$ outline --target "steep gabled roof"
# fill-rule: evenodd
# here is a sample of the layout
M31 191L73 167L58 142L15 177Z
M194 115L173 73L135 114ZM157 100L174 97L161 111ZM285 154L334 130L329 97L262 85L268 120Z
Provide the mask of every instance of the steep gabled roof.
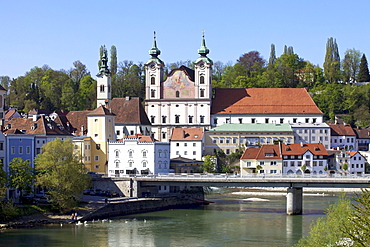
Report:
M171 71L168 76L169 77L171 77L175 71L184 71L187 76L188 76L190 80L194 82L195 80L195 74L194 70L187 67L183 65L181 66L180 67L180 68L175 69L171 70Z
M88 116L103 116L110 115L114 116L115 114L110 111L110 110L105 107L101 105L102 106L100 106L94 110L89 112L89 113L85 114Z
M67 123L65 123L69 126L70 132L77 136L83 136L87 134L87 114L91 112L89 111L70 111L67 115ZM83 134L82 131L81 131L83 128Z
M142 105L139 97L134 97L130 98L113 98L109 105L109 106L112 111L116 116L115 123L123 125L151 125L146 113Z
M281 151L282 155L302 155L308 151L315 155L328 155L328 153L323 144L321 143L300 144L287 144L281 143Z
M171 141L201 141L203 137L204 131L203 133L203 128L174 128L172 134Z
M212 104L211 114L256 114L287 113L303 114L307 113L322 114L321 110L316 105L308 93L306 89L302 88L246 88L248 89L240 88L226 88L224 89L216 88L214 97Z
M334 124L333 125L329 125L331 129L331 136L356 136L356 135L353 129L350 125Z
M366 129L361 129L355 128L357 129L353 129L356 135L356 138L359 139L370 139L370 130L365 128Z
M51 119L44 116L40 116L37 120L38 121L33 121L33 119L31 118L23 119L25 118L14 118L8 121L6 125L6 130L3 132L8 133L16 133L18 132L14 130L18 130L20 131L24 134L41 135L70 135L69 131L65 130L64 128L53 121Z

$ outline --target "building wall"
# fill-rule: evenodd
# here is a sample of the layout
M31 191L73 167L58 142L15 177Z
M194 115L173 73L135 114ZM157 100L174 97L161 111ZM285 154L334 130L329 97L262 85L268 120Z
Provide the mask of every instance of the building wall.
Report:
M353 151L357 150L357 147L356 136L331 136L331 148L343 148L349 151Z
M324 147L327 149L331 148L330 141L330 128L328 124L323 123L321 124L296 124L292 125L292 129L294 134L294 143L298 144L303 143L323 143Z
M201 160L203 156L202 151L202 141L172 141L170 142L171 152L171 158L175 158L180 156L183 157L190 159Z

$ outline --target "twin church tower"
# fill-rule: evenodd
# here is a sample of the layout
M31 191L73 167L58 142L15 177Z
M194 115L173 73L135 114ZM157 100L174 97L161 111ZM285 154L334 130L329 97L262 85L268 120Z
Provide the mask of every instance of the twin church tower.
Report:
M153 46L149 51L150 58L145 64L145 87L146 93L145 106L145 110L152 125L152 129L153 137L160 141L169 141L173 128L180 127L209 127L212 95L212 67L213 63L211 59L207 57L209 50L206 45L205 39L203 34L201 46L198 50L199 58L194 61L194 70L183 66L171 71L164 81L164 63L159 57L161 52L157 46L156 37L154 36ZM99 72L97 76L97 106L104 105L108 105L111 98L111 81L110 72L107 65L107 51L104 49Z

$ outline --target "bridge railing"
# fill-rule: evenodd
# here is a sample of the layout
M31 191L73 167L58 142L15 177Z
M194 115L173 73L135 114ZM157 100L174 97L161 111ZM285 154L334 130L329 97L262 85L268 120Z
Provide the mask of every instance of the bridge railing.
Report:
M370 178L370 174L365 174L360 176L355 174L343 174L345 175L337 174L267 174L253 173L246 175L241 176L240 174L216 173L160 173L156 174L149 174L145 175L141 174L133 175L132 174L128 175L125 174L118 177L145 177L162 178L160 177L167 178L203 178L207 179L214 178L223 178L227 179L240 178L324 178L333 179L337 178L356 179ZM116 175L111 177L117 177Z

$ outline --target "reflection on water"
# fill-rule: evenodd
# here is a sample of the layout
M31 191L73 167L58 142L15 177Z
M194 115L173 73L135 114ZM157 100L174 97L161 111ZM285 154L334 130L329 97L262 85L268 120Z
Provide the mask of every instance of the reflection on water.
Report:
M261 202L255 201L242 201L247 197L234 195L225 192L209 194L207 199L216 202L209 205L193 209L181 209L161 211L115 218L111 222L107 221L89 222L87 226L77 226L73 224L46 226L38 228L11 230L0 233L0 246L110 246L248 246L292 246L303 235L307 234L311 222L324 214L324 210L330 202L334 202L337 197L304 197L303 216L286 216L285 197L260 197L269 200Z

